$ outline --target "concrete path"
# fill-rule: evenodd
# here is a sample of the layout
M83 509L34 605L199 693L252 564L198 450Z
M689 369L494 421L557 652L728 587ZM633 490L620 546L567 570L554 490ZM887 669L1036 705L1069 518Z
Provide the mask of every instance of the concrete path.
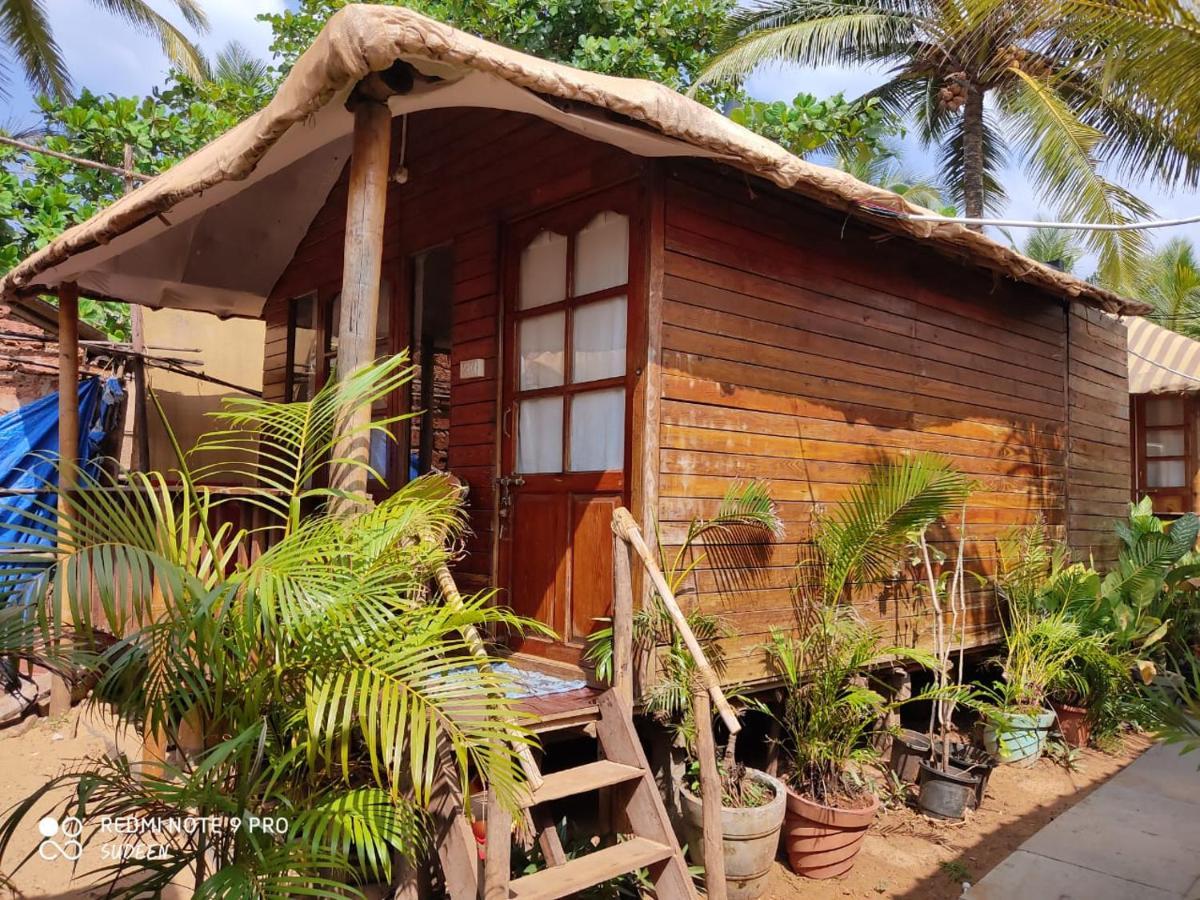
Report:
M966 893L970 900L1200 900L1200 758L1198 753L1180 757L1176 747L1156 746L1032 837Z

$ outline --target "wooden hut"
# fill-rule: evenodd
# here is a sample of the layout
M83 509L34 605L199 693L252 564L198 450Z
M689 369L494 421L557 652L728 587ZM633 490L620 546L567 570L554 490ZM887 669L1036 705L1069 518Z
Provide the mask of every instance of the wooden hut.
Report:
M1128 370L1131 418L1130 427L1132 460L1131 485L1134 500L1149 496L1157 514L1167 516L1200 511L1200 389L1200 342L1143 319L1133 319L1128 324Z
M426 411L368 452L392 485L431 467L447 468L468 484L472 536L455 577L470 587L497 586L504 602L554 628L555 639L530 638L513 647L518 662L565 669L582 666L586 637L614 607L612 512L627 506L643 533L677 544L690 518L712 514L728 486L740 479L767 479L788 530L744 579L731 584L713 560L700 567L689 603L726 616L725 680L745 684L771 681L762 647L770 629L792 621L791 574L815 504L834 501L875 462L910 451L942 452L981 483L967 513L970 567L990 573L998 533L1039 518L1082 553L1109 556L1109 521L1122 512L1130 480L1125 328L1114 315L1141 309L1094 285L1039 264L967 227L907 219L920 211L888 192L801 160L664 86L580 71L501 48L398 7L352 6L335 15L263 111L15 267L1 285L6 296L55 291L266 320L264 391L269 398L304 398L334 369L410 347L420 372L411 392L391 398L378 412ZM903 641L920 642L929 630L915 602L886 591L863 589L859 609ZM983 589L971 597L969 640L981 645L995 638L995 599Z

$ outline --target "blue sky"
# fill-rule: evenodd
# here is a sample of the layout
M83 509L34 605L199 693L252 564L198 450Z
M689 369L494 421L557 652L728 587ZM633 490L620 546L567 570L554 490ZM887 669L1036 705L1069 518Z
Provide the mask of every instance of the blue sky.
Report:
M157 43L133 33L122 23L102 13L91 0L52 0L47 4L55 34L69 62L75 84L100 92L141 95L160 82L167 67ZM763 99L789 99L801 90L820 96L842 91L851 98L879 83L884 77L882 72L835 68L803 69L788 66L758 73L749 81L750 92ZM283 10L286 0L203 0L212 27L209 33L198 40L205 52L214 53L231 40L239 41L264 58L268 58L269 27L254 20L257 14ZM1018 165L1007 172L1004 180L1011 199L1005 215L1016 218L1048 217L1052 211L1039 207L1035 193ZM1152 186L1131 184L1162 218L1182 217L1198 211L1197 195L1194 191L1168 192ZM13 125L35 121L30 93L19 80L14 78L0 121ZM919 175L934 176L934 158L910 138L903 144L906 166ZM1157 241L1181 233L1200 243L1200 224L1156 232ZM169 2L157 0L156 9L169 15ZM1022 232L1013 233L1020 240Z

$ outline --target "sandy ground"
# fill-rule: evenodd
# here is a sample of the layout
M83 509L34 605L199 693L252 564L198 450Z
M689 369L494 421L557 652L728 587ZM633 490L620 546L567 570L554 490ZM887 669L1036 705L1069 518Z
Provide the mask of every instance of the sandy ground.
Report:
M958 824L936 822L907 809L883 811L865 839L855 867L845 877L814 882L792 874L782 862L776 863L767 897L775 899L833 900L843 898L896 898L900 900L948 900L961 897L963 881L976 882L1040 828L1083 799L1094 788L1125 767L1151 745L1145 738L1129 737L1119 753L1109 755L1090 750L1082 751L1078 771L1071 772L1043 758L1033 768L998 767L990 779L984 805Z
M1084 750L1078 771L1072 772L1043 759L1032 769L999 768L992 777L984 806L961 824L936 823L906 809L883 811L867 837L855 868L842 878L818 882L796 877L777 861L767 896L774 899L832 900L836 898L902 898L906 900L948 900L962 896L962 881L977 881L1037 830L1085 797L1091 789L1124 767L1149 746L1147 739L1129 738L1120 753L1110 755ZM141 745L132 734L113 741L111 727L77 709L60 720L41 719L18 735L0 733L0 808L7 810L75 760L120 749L137 759ZM0 869L12 879L9 890L0 889L0 897L22 897L31 900L90 900L101 893L87 890L88 856L84 856L77 871L64 860L45 861L35 853L41 839L36 827L38 817L62 802L61 794L41 804L16 833ZM16 864L32 853L19 869Z
M0 805L5 817L13 805L29 796L46 782L84 757L123 752L134 758L139 758L141 745L135 735L123 734L115 740L113 725L78 707L62 718L27 720L15 728L0 731ZM8 889L0 889L0 897L18 897L33 900L88 900L102 896L102 892L88 890L86 872L103 864L98 859L88 860L87 851L76 866L63 859L45 860L35 853L42 839L36 827L43 814L59 811L68 794L65 790L51 794L38 804L15 832L11 844L0 863L0 870L9 880Z

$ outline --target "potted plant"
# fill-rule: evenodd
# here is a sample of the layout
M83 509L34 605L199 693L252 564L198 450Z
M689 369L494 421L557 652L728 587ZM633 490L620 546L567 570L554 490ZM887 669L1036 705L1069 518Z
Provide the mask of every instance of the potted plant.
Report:
M784 823L784 843L790 866L796 873L818 879L834 877L849 871L881 803L862 774L862 767L876 761L879 755L869 741L883 717L901 701L887 699L868 666L886 656L930 663L928 656L905 648L885 646L878 631L863 621L851 607L839 603L807 606L807 623L798 636L775 629L767 651L783 681L785 696L779 719L786 762L787 811Z
M1028 687L1007 687L997 699L1017 705L1039 703L1037 717L1055 722L1066 743L1074 748L1088 745L1093 722L1104 718L1104 730L1116 729L1111 708L1131 684L1129 674L1136 660L1131 646L1122 647L1108 607L1112 598L1135 591L1150 596L1161 594L1169 566L1185 552L1187 524L1175 538L1178 548L1160 532L1143 526L1134 506L1129 523L1121 523L1126 540L1117 569L1104 578L1088 566L1070 563L1066 546L1048 541L1041 523L1011 531L998 541L997 589L1008 608L1006 680L1024 681ZM1132 549L1144 541L1162 544L1155 553L1135 553ZM1010 743L1028 745L1027 735L1018 728ZM1016 757L1032 764L1037 754L1021 756ZM1005 721L1005 715L993 712L993 720ZM1052 718L1042 709L1048 703Z
M729 900L756 900L765 893L772 864L775 858L785 814L786 790L782 782L762 771L744 766L735 760L735 737L731 737L719 768L722 786L721 820L727 894ZM695 862L704 867L703 815L698 762L689 767L689 777L681 789L682 827L686 843Z
M967 612L965 553L966 541L966 496L964 492L959 518L957 554L950 569L943 568L944 555L934 549L927 540L927 527L916 532L913 543L933 614L933 645L937 663L934 668L936 696L931 704L928 733L929 757L918 763L918 807L926 814L942 819L961 820L967 808L976 807L982 802L984 787L994 764L990 756L974 754L952 741L950 730L957 705L970 700L972 693L963 683ZM958 646L957 667L952 656L955 642ZM946 607L951 611L947 635Z

